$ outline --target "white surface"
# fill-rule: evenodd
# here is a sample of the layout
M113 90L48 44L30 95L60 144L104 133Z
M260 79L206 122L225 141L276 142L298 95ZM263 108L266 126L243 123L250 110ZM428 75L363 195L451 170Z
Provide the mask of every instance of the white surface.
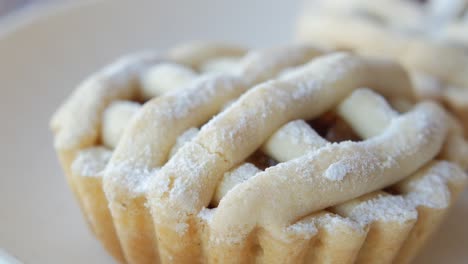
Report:
M256 46L268 46L288 42L292 36L293 20L299 6L299 1L278 1L258 0L222 1L216 0L178 1L135 1L116 0L91 3L71 8L64 8L59 12L48 12L47 16L25 10L0 25L0 121L1 127L0 146L0 167L2 171L0 178L0 247L26 263L113 263L87 229L68 188L52 148L52 137L48 127L48 121L52 113L81 79L118 56L129 52L150 48L163 49L185 40L202 39L226 40ZM468 229L464 224L464 218L468 220L468 195L464 195L464 206L458 206L438 236L418 263L467 263L468 253L465 249L468 242Z

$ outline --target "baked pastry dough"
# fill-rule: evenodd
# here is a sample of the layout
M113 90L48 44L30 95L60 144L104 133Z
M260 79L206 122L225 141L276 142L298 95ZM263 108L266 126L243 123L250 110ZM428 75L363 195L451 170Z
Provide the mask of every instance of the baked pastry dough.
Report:
M84 81L53 117L51 126L55 134L55 146L71 186L93 231L108 251L121 263L374 263L409 262L434 231L465 183L466 176L462 169L468 165L467 145L458 122L434 102L424 102L414 105L414 92L408 75L399 65L390 61L366 58L346 53L324 54L323 50L307 45L252 51L229 45L199 43L176 48L164 56L141 54L123 58Z
M398 60L410 71L412 80L416 89L418 98L427 98L439 100L451 110L456 113L464 125L466 130L468 122L468 59L468 41L467 36L468 24L459 17L468 6L467 1L429 1L434 7L447 6L446 11L440 8L433 10L448 13L439 15L433 14L409 1L374 0L352 0L350 1L314 1L317 5L306 10L299 20L298 27L298 39L304 42L310 41L329 47L354 51L367 56L387 57ZM441 22L438 16L452 17Z

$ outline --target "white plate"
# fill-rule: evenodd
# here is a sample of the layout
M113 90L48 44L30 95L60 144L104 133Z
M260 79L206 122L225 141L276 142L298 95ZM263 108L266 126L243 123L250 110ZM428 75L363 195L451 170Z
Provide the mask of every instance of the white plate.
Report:
M60 8L60 10L36 12L24 11L0 24L0 122L1 126L0 151L0 247L26 263L113 263L87 229L67 186L52 148L52 138L47 126L51 114L82 78L120 55L137 50L152 48L163 49L186 40L209 39L232 41L253 46L269 46L291 40L294 16L299 10L300 1L253 1L249 0L233 1L202 0L192 1L102 1ZM468 218L468 193L455 209L441 231L417 263L457 263L466 263L468 259L468 228L463 221Z

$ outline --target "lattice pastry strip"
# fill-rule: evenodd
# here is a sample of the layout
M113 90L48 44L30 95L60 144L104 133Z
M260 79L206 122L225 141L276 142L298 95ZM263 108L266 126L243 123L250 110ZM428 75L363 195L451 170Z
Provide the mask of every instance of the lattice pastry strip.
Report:
M466 165L466 158L457 155L466 151L461 128L435 104L425 103L400 116L385 101L368 90L355 90L361 87L372 87L400 106L409 104L403 98L413 100L411 84L404 71L395 64L343 54L330 55L303 65L322 52L309 46L289 47L249 53L239 60L244 50L230 46L194 45L173 50L167 60L155 59L146 65L141 58L118 64L90 78L60 110L52 122L57 133L56 146L93 230L108 250L121 262L152 263L160 259L163 263L228 262L256 261L260 263L295 263L299 261L336 263L373 262L377 250L383 252L379 260L390 261L409 232L408 250L398 256L402 261L410 259L432 230L420 216L415 223L415 208L428 219L438 219L451 203L465 175L455 166L447 163L428 165L426 171L448 167L450 172L441 178L435 173L441 193L454 194L437 208L423 203L422 189L400 183L396 188L404 196L392 196L379 190L412 174L436 155ZM336 107L338 114L366 141L330 144L301 119L310 120ZM264 170L243 161L258 148L281 163ZM384 205L390 205L396 210L374 215L365 213ZM70 116L79 113L84 129L76 130L77 125L69 122ZM144 100L159 95L142 106L137 103L119 100ZM367 121L358 117L372 109ZM427 179L426 172L409 178ZM201 77L197 77L199 71L212 72ZM391 216L398 216L405 221L399 222ZM255 84L275 78L252 88ZM217 209L205 209L209 204ZM84 96L93 98L86 103ZM401 203L411 199L411 204Z
M414 29L410 30L391 26L393 22L400 22L405 20L399 15L397 19L389 20L389 10L395 9L384 6L405 5L394 1L377 1L385 4L380 6L372 1L359 1L343 2L332 1L331 8L325 3L322 9L316 7L301 17L298 23L298 38L302 41L309 41L320 42L328 47L350 49L366 55L384 57L390 57L398 60L411 71L412 78L418 97L436 99L441 101L461 119L464 124L468 124L468 95L467 91L468 83L468 56L466 51L468 43L459 37L456 44L449 40L442 40L424 32L414 33ZM427 23L422 17L410 16L410 20L414 20ZM381 22L377 19L373 19L374 16L383 17L387 20ZM452 28L468 28L466 25L459 25ZM425 26L416 26L420 29ZM321 12L316 12L318 8Z

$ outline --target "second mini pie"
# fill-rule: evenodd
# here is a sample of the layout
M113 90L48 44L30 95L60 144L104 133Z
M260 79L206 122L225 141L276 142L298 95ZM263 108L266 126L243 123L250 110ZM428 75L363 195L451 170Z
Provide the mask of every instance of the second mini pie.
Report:
M428 13L428 9L414 2L408 1L378 0L351 0L349 1L312 1L316 4L305 9L298 21L297 37L301 42L319 44L325 47L335 49L352 50L362 55L374 57L389 58L399 61L409 72L415 87L417 97L423 99L429 98L439 101L456 114L467 131L468 114L468 41L466 32L468 32L468 19L458 18L465 12L468 5L467 1L427 1L436 6L446 5L445 15L439 14L447 19L437 19L437 15ZM445 9L436 9L442 12Z

